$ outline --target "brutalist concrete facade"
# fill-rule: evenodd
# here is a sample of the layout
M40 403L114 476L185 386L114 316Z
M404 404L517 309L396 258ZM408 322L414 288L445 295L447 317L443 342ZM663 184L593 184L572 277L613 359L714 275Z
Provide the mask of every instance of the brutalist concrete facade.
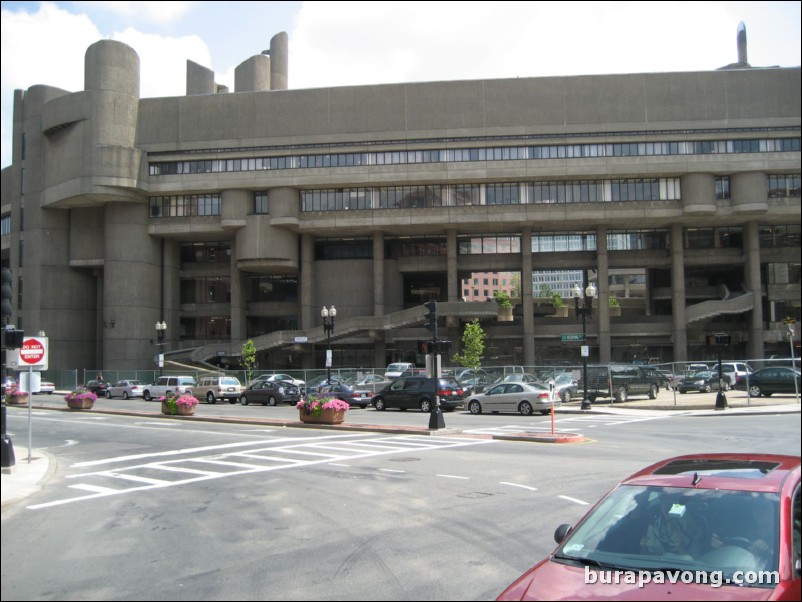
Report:
M561 333L579 331L571 300L565 318L522 284L513 322L495 323L493 304L463 298L461 281L474 272L516 271L524 284L533 270L580 271L597 285L600 299L621 295L622 311L598 301L587 329L594 360L627 360L635 349L664 361L694 359L702 352L705 333L723 330L734 334L732 356L756 358L784 337L783 317L799 318L800 196L800 68L738 68L707 72L534 78L420 83L290 90L286 33L272 40L270 54L250 58L237 69L234 92L214 83L214 74L199 65L188 64L186 97L139 98L139 56L124 44L104 39L86 50L84 91L71 92L43 85L15 92L13 164L2 172L2 262L13 270L18 302L13 322L29 331L45 330L50 339L50 368L152 369L158 320L168 322L166 348L203 362L236 357L245 339L254 338L264 367L322 367L321 306L336 305L335 345L341 362L377 366L414 356L415 341L431 336L422 326L422 301L437 298L444 318L440 334L458 346L464 321L481 318L499 362L532 365L557 356L578 357L578 349L560 345ZM531 192L545 182L559 189L633 190L629 197L544 199ZM259 298L257 278L295 278L297 290L277 298ZM579 235L596 241L587 247L530 251L534 241ZM187 244L218 245L226 254L224 261L186 263ZM469 251L469 241L483 238L520 241L513 252ZM380 199L402 187L415 187L415 202L383 205ZM609 248L618 238L637 241L663 237L665 241L646 248ZM360 198L355 207L341 200L319 207L310 200L316 190L327 199ZM615 279L618 273L636 283L637 297ZM641 193L644 182L661 190L657 199ZM225 295L213 296L211 282L225 282ZM470 202L459 201L466 186L476 195ZM361 249L355 254L333 252L353 244ZM771 232L779 227L785 234L776 245ZM264 325L293 324L277 333ZM777 195L777 183L796 183ZM501 189L512 198L491 201Z

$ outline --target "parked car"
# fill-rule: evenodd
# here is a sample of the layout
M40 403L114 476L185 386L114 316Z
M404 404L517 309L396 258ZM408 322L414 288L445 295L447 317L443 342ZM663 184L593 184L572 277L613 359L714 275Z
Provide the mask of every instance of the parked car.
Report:
M721 362L721 368L723 376L728 379L728 383L729 387L733 387L753 373L750 365L744 362ZM711 371L718 372L718 364L716 363L711 367Z
M106 396L106 392L108 388L108 384L104 381L100 380L89 380L81 387L95 394L99 397L98 398Z
M793 393L798 392L802 393L802 388L800 388L800 370L787 367L781 367L769 367L760 369L754 372L746 379L736 384L737 388L744 390L748 389L749 395L753 397L769 396L775 393Z
M655 370L659 375L661 379L661 385L665 386L666 390L675 390L679 380L671 370L660 368L655 368Z
M415 368L415 364L411 363L403 362L396 362L388 365L385 371L385 378L392 380L401 377L402 373L406 370Z
M465 392L459 381L452 377L433 378L429 377L414 376L397 379L373 397L372 402L375 409L381 411L391 408L406 409L419 409L423 412L431 412L435 405L435 396L439 397L441 411L451 411L463 405Z
M202 399L205 398L207 403L214 404L218 399L227 400L232 404L239 400L243 389L242 385L238 378L229 376L208 376L200 378L194 390L195 396Z
M316 398L333 397L348 402L350 406L357 406L364 409L370 404L374 394L372 390L366 387L361 388L353 387L344 383L334 383L320 387L316 393L310 393L307 397L311 400Z
M554 393L555 397L563 403L569 403L572 398L581 397L581 392L579 391L577 382L573 379L573 375L569 372L562 372L553 375ZM551 377L548 381L538 381L538 384L545 386L547 390L550 389Z
M278 404L296 404L302 397L299 387L289 382L281 381L275 381L259 380L254 382L240 393L239 400L242 405L248 405L251 403L260 403L264 405L276 406Z
M367 388L371 390L373 395L388 385L392 382L381 375L373 373L368 373L359 378L356 378L352 381L347 381L350 386L362 389L363 388Z
M306 383L301 379L297 379L290 375L285 373L274 373L276 374L261 375L252 381L253 382L264 380L271 382L289 382L293 384L302 389Z
M660 389L662 378L652 366L625 364L607 364L587 366L587 387L589 400L593 402L599 397L609 397L614 398L616 402L623 403L631 396L640 395L647 395L651 399L656 399ZM584 391L584 384L581 380L578 384L579 389Z
M106 398L110 399L114 397L121 397L124 399L128 399L134 397L143 397L144 384L139 380L121 380L114 384L109 386L106 392Z
M536 410L546 415L550 412L553 405L550 388L544 385L536 383L530 384L518 382L499 383L484 392L469 396L466 403L468 410L471 414L506 412L517 412L529 416Z
M302 395L307 396L315 393L322 387L329 384L343 382L345 379L337 374L332 374L330 380L326 373L315 377L307 381L305 385L300 386Z
M713 372L709 371L700 371L688 376L682 378L678 384L677 389L679 393L684 394L691 392L709 393L714 390L719 391L719 376L718 372ZM725 380L724 387L725 391L728 388Z
M483 374L475 374L464 378L458 378L458 381L464 386L467 395L475 393L480 393L493 383L493 379L489 375Z
M671 458L657 462L628 477L603 497L575 526L560 525L553 536L559 545L547 558L535 565L497 596L497 600L612 600L616 599L737 600L800 600L799 546L800 536L800 456L757 454L700 454ZM762 579L749 579L760 571L777 571ZM670 575L683 578L669 581Z
M157 400L170 393L184 394L187 393L192 394L196 383L195 378L191 376L161 376L152 384L143 386L143 400L150 401L155 398Z

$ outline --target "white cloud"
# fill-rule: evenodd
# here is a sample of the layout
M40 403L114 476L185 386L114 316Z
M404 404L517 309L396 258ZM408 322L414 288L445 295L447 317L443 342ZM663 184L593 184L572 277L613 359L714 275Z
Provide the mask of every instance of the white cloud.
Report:
M75 2L76 7L83 8L102 9L128 18L139 17L155 23L163 24L173 22L183 18L191 9L194 2L184 1L172 1L161 0L157 1L109 1Z

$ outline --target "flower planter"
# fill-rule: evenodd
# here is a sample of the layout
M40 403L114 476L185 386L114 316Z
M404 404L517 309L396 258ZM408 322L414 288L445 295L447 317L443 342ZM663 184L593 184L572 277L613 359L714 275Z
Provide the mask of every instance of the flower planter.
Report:
M29 401L29 394L23 395L6 395L6 403L10 405L28 405Z
M563 306L559 306L555 307L555 317L563 318L567 318L568 316L568 306L564 305Z
M514 321L513 314L513 307L498 307L498 313L497 317L498 321Z
M167 402L161 402L161 410L163 414L170 415L176 415L185 416L194 415L195 411L195 406L180 405L176 404L176 413L174 414L170 410L170 408Z
M341 410L323 409L319 416L312 414L306 414L303 410L299 410L299 414L301 422L319 424L339 424L343 422L345 417L345 411Z
M609 316L614 317L620 317L621 315L621 307L619 306L613 306L609 307Z
M70 409L75 409L79 410L84 409L92 409L94 404L94 400L88 399L80 399L78 400L67 400L67 404Z

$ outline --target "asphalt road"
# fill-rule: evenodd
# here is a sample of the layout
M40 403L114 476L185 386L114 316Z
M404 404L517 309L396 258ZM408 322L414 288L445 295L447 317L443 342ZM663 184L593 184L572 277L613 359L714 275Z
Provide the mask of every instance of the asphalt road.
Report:
M42 490L2 515L2 600L230 600L234 599L317 600L491 600L519 574L554 548L552 532L560 522L573 522L620 479L652 461L675 454L705 451L799 452L800 422L783 415L700 417L669 412L629 415L578 414L562 416L574 429L589 436L585 443L560 445L515 442L476 437L333 431L252 424L218 423L82 412L60 412L33 408L31 414L36 448L50 456L52 473ZM9 431L16 444L27 435L28 411L15 407L9 411ZM462 419L516 423L523 421L547 423L548 417L462 415ZM424 414L368 410L364 413L420 419ZM280 408L237 407L224 410L274 411Z

